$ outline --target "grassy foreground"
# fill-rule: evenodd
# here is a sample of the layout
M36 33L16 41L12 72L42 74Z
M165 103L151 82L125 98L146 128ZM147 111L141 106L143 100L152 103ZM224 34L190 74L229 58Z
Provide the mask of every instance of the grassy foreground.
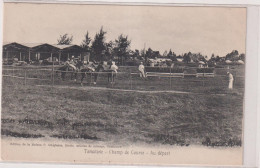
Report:
M180 145L199 144L221 146L226 146L232 140L233 145L238 144L241 139L242 131L243 101L243 95L229 92L220 95L210 94L198 94L154 93L124 92L120 91L102 90L67 89L56 87L53 88L44 86L42 87L30 85L25 86L17 83L13 80L8 81L8 79L4 78L2 92L2 135L27 138L51 137L71 139L77 139L79 138L111 142L125 144L141 143L158 144L175 144Z

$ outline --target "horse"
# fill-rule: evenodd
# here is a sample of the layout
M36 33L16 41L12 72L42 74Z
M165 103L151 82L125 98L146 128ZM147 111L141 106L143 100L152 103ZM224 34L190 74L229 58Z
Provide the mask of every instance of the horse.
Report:
M77 61L76 66L75 64L76 69L72 67L68 64L66 64L63 66L57 69L56 74L58 74L58 72L61 72L61 77L63 81L65 80L65 76L67 72L71 72L71 80L73 80L73 76L75 81L77 78L77 73L82 65L82 62L81 61Z
M93 72L96 72L94 71L99 71L99 67L100 69L99 65L97 65L94 63L91 64L86 66L83 65L81 69L80 68L81 78L81 86L83 86L83 81L86 76L86 75L90 75L91 78L92 74L93 73L94 73L94 85L95 85L97 80L97 76L98 74Z
M96 85L97 81L97 79L99 72L105 72L107 75L108 83L114 83L115 79L114 81L116 75L115 71L110 69L111 67L111 65L108 69L103 67L105 66L101 63L95 64L97 63L94 63L89 66L85 68L83 68L80 70L81 76L81 84L83 87L83 81L86 76L86 74L93 76L94 76L94 80L93 84Z
M116 72L118 71L111 69L112 65L109 65L109 67L103 67L106 65L102 65L101 62L97 68L97 71L100 72L105 72L107 75L108 83L114 84L113 83L115 82Z

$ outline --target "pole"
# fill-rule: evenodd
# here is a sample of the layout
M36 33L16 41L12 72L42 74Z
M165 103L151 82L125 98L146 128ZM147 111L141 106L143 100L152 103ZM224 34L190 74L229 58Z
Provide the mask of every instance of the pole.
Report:
M59 53L59 63L60 65L61 54L60 50Z
M26 85L26 77L27 73L26 75L26 69L24 69L24 85Z
M92 72L90 72L90 86L92 82Z
M203 86L204 88L204 84L205 72L205 68L203 68Z
M29 51L29 63L31 59L30 54L30 48Z
M170 88L172 88L172 79L171 66L170 69Z
M39 84L38 79L37 81L38 77L38 68L36 68L36 80L37 86Z
M14 66L12 66L12 75L14 78Z
M54 85L54 61L52 64L52 88Z
M145 49L146 47L146 43L144 43L144 51L145 63L145 67L146 65L147 60L146 53Z
M132 77L131 68L130 71L130 88L132 91Z
M114 82L113 77L113 70L112 72L111 78L112 84L112 89L113 87Z

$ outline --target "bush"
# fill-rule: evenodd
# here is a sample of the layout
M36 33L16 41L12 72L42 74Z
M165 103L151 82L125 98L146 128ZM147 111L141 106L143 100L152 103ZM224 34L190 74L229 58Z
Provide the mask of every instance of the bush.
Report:
M177 68L163 67L146 67L146 72L153 72L168 73L182 73L184 72L183 68Z
M197 73L214 73L214 68L198 68L197 71Z
M127 61L126 63L125 61L125 66L138 66L140 64L135 61Z

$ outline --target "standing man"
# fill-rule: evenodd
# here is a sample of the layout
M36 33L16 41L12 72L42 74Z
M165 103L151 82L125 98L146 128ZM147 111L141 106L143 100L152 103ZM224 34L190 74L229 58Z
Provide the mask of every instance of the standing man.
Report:
M229 72L227 72L229 81L228 89L232 90L233 88L233 83L234 79L232 74Z
M145 68L143 64L143 62L141 62L138 68L140 75L141 78L146 78Z
M118 67L116 65L114 61L112 61L112 64L110 68L113 72L117 73Z
M118 67L115 63L116 62L112 61L112 66L111 64L110 70L112 71L111 74L111 83L113 83L117 73ZM114 73L116 74L113 74Z

